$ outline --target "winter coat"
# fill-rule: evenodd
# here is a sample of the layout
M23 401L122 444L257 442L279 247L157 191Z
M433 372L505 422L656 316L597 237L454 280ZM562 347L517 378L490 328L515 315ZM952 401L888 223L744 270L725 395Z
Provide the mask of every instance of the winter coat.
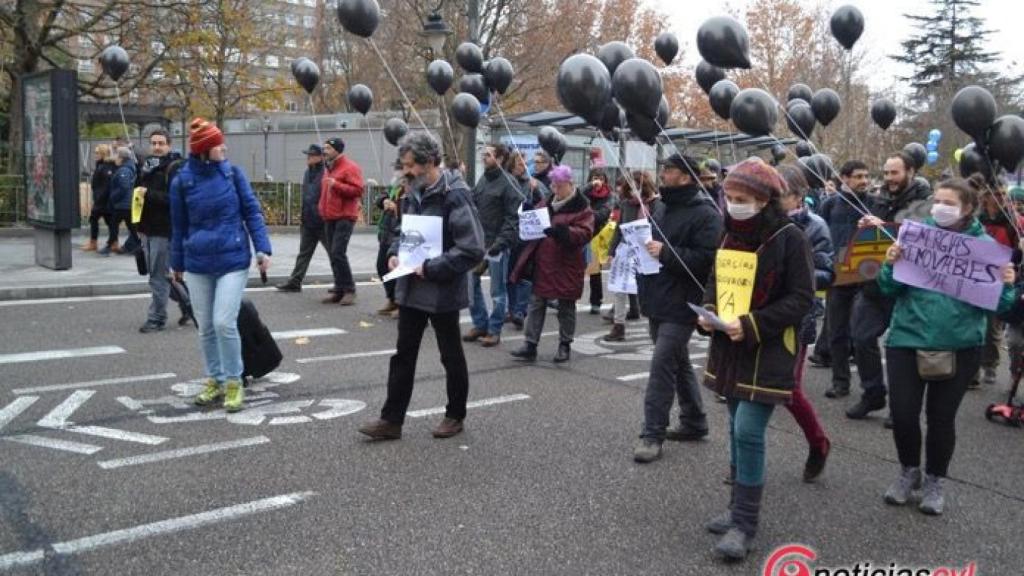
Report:
M259 253L271 255L272 251L259 202L242 170L226 161L216 162L203 160L191 155L171 184L171 266L172 270L211 275L219 275L248 268L252 259L250 241Z
M857 234L859 221L863 218L862 212L865 207L874 215L884 219L886 209L878 203L878 197L865 194L857 194L845 188L841 191L828 197L817 212L826 223L831 237L832 244L837 254L847 248L851 240Z
M750 312L739 317L745 338L735 343L723 332L713 331L704 381L705 386L728 398L765 403L789 403L794 385L794 370L798 352L797 330L811 308L814 299L812 255L809 240L798 227L784 219L778 222L766 222L767 216L762 213L751 221L739 222L727 220L727 232L723 247L736 250L757 251L757 265ZM704 307L716 310L716 277L712 271L704 297ZM758 239L754 242L744 241L743 237L752 234ZM748 225L753 232L740 232Z
M523 196L516 186L515 179L508 173L497 167L484 172L472 191L472 199L476 208L484 234L485 247L490 252L496 253L510 249L518 240L518 209L523 200Z
M596 188L589 183L584 189L583 193L587 199L594 214L594 236L600 233L610 219L612 211L615 206L614 198L610 188L606 184Z
M697 318L687 303L701 304L702 289L714 264L715 254L722 236L722 218L712 203L696 185L676 188L661 188L661 198L651 215L657 226L652 226L652 239L665 244L659 258L663 268L656 275L638 275L638 296L643 314L653 320L692 325Z
M149 236L167 238L171 235L171 222L169 190L174 178L183 163L181 156L176 152L172 152L162 157L150 156L143 162L139 185L146 188L145 198L139 227L139 231Z
M592 240L594 225L594 214L582 192L578 191L557 211L546 201L536 208L547 206L550 214L551 226L547 231L547 237L527 243L518 258L511 277L513 283L525 279L533 279L533 294L543 299L578 300L582 295L586 265L582 248Z
M303 227L313 230L322 230L325 225L320 215L319 208L322 186L322 181L325 169L325 163L321 162L312 166L308 166L304 174L302 184L301 223Z
M397 279L396 290L396 301L402 306L413 308L429 313L443 313L464 309L469 306L468 283L467 274L483 261L484 253L483 233L476 211L469 196L470 190L458 172L442 172L442 176L434 185L423 190L410 191L402 198L401 209L402 216L411 214L442 217L444 221L443 228L443 251L441 256L429 259L423 264L424 276L408 275ZM400 230L395 230L396 236L389 251L389 256L398 256L400 240Z
M110 186L111 181L116 170L116 166L113 163L105 161L99 161L96 164L91 180L91 189L93 205L92 211L101 214L110 212L109 198Z
M136 167L134 162L127 161L117 168L110 182L108 205L111 211L130 211L132 202L133 191L136 178Z
M635 197L631 197L627 200L620 200L617 204L619 208L619 214L618 223L623 224L633 222L645 217L645 212L641 210L639 201ZM614 254L617 248L622 241L622 236L620 228L616 227L609 245L609 254ZM647 208L646 213L654 213L658 208L661 203L659 196L654 196L645 202Z
M816 290L825 290L831 285L835 277L834 268L834 253L829 230L823 219L805 206L802 211L789 217L806 235L811 245L814 270L814 282ZM819 298L815 298L815 302L811 312L804 319L800 329L799 340L802 345L806 346L815 342L817 330L817 319L825 312Z
M923 222L929 218L932 205L932 191L929 182L921 177L916 177L905 190L893 196L884 190L875 198L881 212L880 216L885 222L900 223L907 219L918 222Z
M877 282L882 294L895 299L886 343L888 347L938 351L957 350L979 347L985 344L989 311L939 292L905 285L894 278L893 265L887 262L882 267ZM1017 298L1017 289L1007 283L1003 289L996 313L1003 314L1011 312ZM992 241L978 220L974 219L963 234ZM924 222L930 226L936 227L935 221L929 218ZM993 274L1000 276L1002 271L992 270Z
M995 216L990 216L983 210L981 210L978 217L987 234L992 237L995 241L1014 250L1018 249L1019 240L1017 232L1014 226L1002 211L997 212ZM1016 214L1012 206L1007 209L1017 220L1017 228L1024 226L1024 219Z
M321 195L319 201L319 213L324 221L348 220L354 222L359 219L361 199L364 191L364 181L360 167L344 155L339 155L334 161L330 163L321 183ZM333 185L328 185L328 179L334 179Z

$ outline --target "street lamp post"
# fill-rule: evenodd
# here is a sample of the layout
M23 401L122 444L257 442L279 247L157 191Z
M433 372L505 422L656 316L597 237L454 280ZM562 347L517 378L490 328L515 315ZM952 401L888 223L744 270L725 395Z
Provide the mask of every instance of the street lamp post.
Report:
M272 180L269 169L269 134L272 128L271 119L268 115L263 118L263 123L262 127L264 136L264 180L268 182Z

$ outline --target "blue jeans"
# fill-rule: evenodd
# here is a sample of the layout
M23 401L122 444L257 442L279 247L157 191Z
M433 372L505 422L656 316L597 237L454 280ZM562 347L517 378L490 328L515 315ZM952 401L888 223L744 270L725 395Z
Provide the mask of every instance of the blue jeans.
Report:
M508 273L509 252L505 249L497 260L487 260L488 270L490 277L490 292L493 308L489 315L483 294L481 277L474 274L471 275L472 281L472 298L470 310L474 328L492 335L500 335L504 322L508 301L507 279Z
M731 464L737 471L736 482L745 486L760 486L764 484L765 468L765 442L766 430L775 405L753 402L732 400L729 404L730 420Z
M532 296L533 284L531 280L522 279L515 283L508 283L508 305L510 314L514 317L523 319L527 316L529 304Z
M230 380L240 381L243 370L240 336L236 325L241 301L248 277L248 271L244 269L216 276L203 274L185 273L185 280L189 286L194 314L199 326L201 347L205 362L206 376L220 383Z

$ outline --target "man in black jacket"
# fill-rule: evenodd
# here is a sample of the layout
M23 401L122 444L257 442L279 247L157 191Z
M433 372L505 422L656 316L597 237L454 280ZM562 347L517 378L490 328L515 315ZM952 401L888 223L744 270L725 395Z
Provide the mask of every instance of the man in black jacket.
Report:
M698 160L675 153L667 159L661 175L661 204L652 216L655 224L647 253L661 261L662 268L659 274L638 276L639 297L643 314L649 318L649 330L655 345L645 397L644 422L640 440L634 451L634 460L641 463L653 462L661 457L663 440L699 440L709 433L697 379L690 362L688 344L696 324L696 316L687 303L699 304L703 298L703 288L707 281L723 231L722 218L710 199L703 195L697 182L690 174L697 172ZM678 397L680 408L680 427L666 431L674 397Z
M318 210L321 191L321 182L324 171L324 160L322 147L313 143L303 152L307 158L307 168L304 174L302 186L302 198L300 234L300 245L294 268L288 280L275 288L283 292L301 292L302 283L318 244L323 245L325 250L329 253L325 237L325 227Z
M169 273L169 245L171 233L169 194L170 184L182 162L181 155L170 150L170 138L166 131L159 129L151 133L149 139L151 155L146 158L140 170L139 185L143 190L144 203L138 229L142 236L142 245L145 255L152 299L148 312L147 320L140 329L140 333L149 333L163 330L167 319L167 304L170 292ZM183 325L191 319L183 314L178 324Z

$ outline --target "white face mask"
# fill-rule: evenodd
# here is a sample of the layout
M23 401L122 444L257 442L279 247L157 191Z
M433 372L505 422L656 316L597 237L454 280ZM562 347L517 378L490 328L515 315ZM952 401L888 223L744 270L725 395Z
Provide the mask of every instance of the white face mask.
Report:
M934 204L931 210L931 214L936 223L941 227L948 227L957 223L961 218L961 210L957 207L940 204Z
M742 221L751 219L759 213L760 209L756 204L752 203L739 204L727 201L727 210L731 218Z

